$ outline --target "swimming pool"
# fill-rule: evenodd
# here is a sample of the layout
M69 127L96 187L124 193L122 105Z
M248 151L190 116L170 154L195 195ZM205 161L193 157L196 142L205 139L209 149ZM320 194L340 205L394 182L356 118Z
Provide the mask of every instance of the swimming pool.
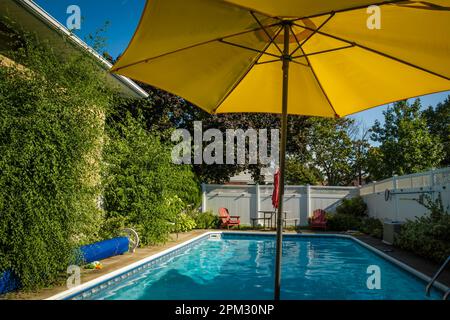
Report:
M170 251L131 267L127 270L76 292L60 296L58 298L104 300L195 300L199 299L212 300L256 300L273 299L273 275L275 256L275 236L264 234L232 233L209 233ZM315 300L395 300L442 299L442 293L434 288L429 299L424 293L425 281L384 258L379 254L367 248L358 241L349 236L286 235L283 239L282 282L281 299ZM380 289L374 283L374 268L379 270ZM370 284L373 289L368 288L368 279L372 276Z

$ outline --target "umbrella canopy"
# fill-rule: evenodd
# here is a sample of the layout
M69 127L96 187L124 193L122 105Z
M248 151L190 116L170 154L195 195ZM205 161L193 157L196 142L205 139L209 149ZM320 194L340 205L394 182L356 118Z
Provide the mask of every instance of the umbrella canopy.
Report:
M380 7L380 29L369 29L367 23L371 16L367 12L367 6L378 2L373 0L322 1L312 0L231 0L148 0L138 28L127 50L115 65L112 71L177 94L210 113L251 112L282 113L282 79L280 72L283 52L283 18L290 17L294 23L290 26L289 49L292 60L290 67L288 107L288 114L332 117L343 116L386 103L415 96L449 89L450 65L449 58L450 38L447 33L450 29L449 0L411 1L384 1Z
M274 187L272 197L272 204L275 209L279 208L278 207L279 201L279 184L280 172L281 171L277 170L274 176Z
M140 23L126 51L113 67L112 71L166 90L182 97L210 113L254 112L281 113L280 169L278 199L283 199L287 120L287 114L330 117L340 117L394 101L421 95L450 89L450 36L450 0L407 1L345 0L276 0L148 0ZM282 245L283 201L278 202L274 298L280 299ZM369 5L377 5L368 10Z

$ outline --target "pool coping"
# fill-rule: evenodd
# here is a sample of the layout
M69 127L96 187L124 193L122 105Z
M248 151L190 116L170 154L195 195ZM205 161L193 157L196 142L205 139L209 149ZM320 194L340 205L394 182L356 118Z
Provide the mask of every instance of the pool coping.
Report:
M166 256L170 259L170 254L185 248L189 245L194 243L213 234L256 235L272 236L277 234L272 232L220 231L209 231L172 247L152 255L92 280L75 287L62 292L45 299L46 300L65 300L72 299L91 291L90 295L97 292L96 288L103 284L111 282L115 283L132 275L139 271L153 261ZM423 281L427 283L432 279L423 273L375 248L351 235L341 234L292 234L286 233L282 236L295 237L328 237L347 238L355 242L385 259L404 270L412 274ZM445 285L437 281L432 285L444 293L450 288Z

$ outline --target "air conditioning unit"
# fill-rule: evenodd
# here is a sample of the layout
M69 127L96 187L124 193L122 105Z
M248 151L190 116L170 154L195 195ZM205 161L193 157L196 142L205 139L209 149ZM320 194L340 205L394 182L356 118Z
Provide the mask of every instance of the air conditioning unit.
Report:
M383 238L382 242L389 245L393 245L394 241L395 235L399 233L403 222L394 221L390 221L388 222L384 222L383 227Z

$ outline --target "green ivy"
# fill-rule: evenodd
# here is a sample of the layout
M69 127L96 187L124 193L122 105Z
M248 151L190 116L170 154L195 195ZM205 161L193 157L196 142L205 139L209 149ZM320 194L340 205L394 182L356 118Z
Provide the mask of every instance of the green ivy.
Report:
M102 116L113 95L105 86L106 82L95 62L83 54L67 57L63 60L53 52L50 46L45 43L40 43L31 35L8 34L10 41L19 49L6 55L21 66L0 66L0 260L0 271L10 267L19 278L24 289L31 289L54 283L60 273L65 271L72 259L74 247L97 239L102 216L96 205L96 199L99 194L98 182L93 169L99 162L102 134Z

